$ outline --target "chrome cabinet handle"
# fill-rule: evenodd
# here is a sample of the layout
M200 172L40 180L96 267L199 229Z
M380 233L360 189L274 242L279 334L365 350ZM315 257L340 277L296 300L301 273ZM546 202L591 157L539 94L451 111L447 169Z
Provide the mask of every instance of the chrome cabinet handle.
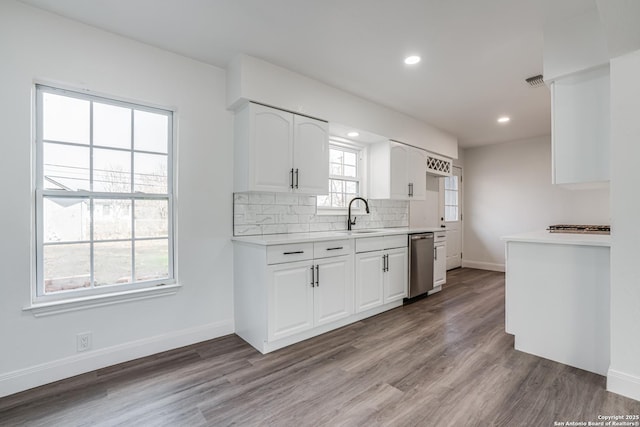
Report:
M296 189L299 188L299 169L296 168L295 171L295 187Z
M437 260L438 259L437 254L437 247L434 247L434 260Z
M334 247L325 249L328 251L337 250L342 250L343 248L343 246L339 246L341 247Z
M414 184L412 183L410 183L408 184L409 188L409 197L413 197L414 195L413 188Z
M290 188L293 189L294 187L294 179L293 177L294 171L293 167L290 171Z
M316 287L319 287L319 265L316 265L316 276L315 274L316 278Z
M283 255L289 255L298 254L302 254L305 252L303 251L293 251L289 252L283 252Z
M314 277L314 266L312 266L310 267L311 271L311 287L314 287L314 282L315 284Z

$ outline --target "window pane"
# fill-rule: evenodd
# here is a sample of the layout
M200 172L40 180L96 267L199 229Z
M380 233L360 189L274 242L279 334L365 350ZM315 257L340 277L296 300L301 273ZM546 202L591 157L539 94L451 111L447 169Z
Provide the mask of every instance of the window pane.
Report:
M445 206L445 221L457 221L458 219L458 208L454 206Z
M90 238L90 223L89 200L78 198L52 198L46 197L43 202L43 207L44 233L43 240L45 243L54 242L67 242L88 241Z
M136 281L145 281L165 278L169 277L168 239L161 239L159 240L151 240L135 241L135 261Z
M94 213L94 240L105 240L126 239L131 238L131 200L113 199L96 199L93 201Z
M342 164L343 162L343 153L341 150L333 149L334 148L330 149L330 162L333 163Z
M44 288L47 293L65 290L69 290L90 287L90 246L87 242L86 244L52 245L45 245L43 254L44 272Z
M43 176L44 180L43 189L54 189L74 191L79 190L89 190L89 165L90 151L88 147L83 147L73 146L51 143L43 143Z
M345 166L344 169L344 176L349 177L356 177L356 167L352 166Z
M168 116L160 114L151 113L146 111L134 110L134 150L151 151L162 153L168 153L168 131L169 127Z
M94 281L96 286L131 282L132 256L131 241L121 242L94 243Z
M445 190L445 205L452 205L457 206L458 204L458 193L457 191Z
M329 207L331 206L330 202L331 202L330 196L324 195L318 195L317 198L317 206L325 207Z
M94 170L93 183L93 191L112 192L131 192L131 153L127 151L121 151L97 148L93 150L93 166Z
M148 193L168 193L167 182L167 155L162 155L134 153L134 167L135 171L134 178L134 191Z
M451 176L445 177L445 190L457 190L458 188L458 176L452 175L454 176Z
M94 102L93 107L93 144L95 145L131 149L131 109L105 104Z
M334 163L330 163L330 169L329 174L332 175L341 176L343 173L343 168L341 164Z
M168 212L169 208L167 200L135 200L135 233L136 237L168 237Z
M330 192L333 193L340 192L344 192L344 181L340 180L330 179Z
M345 182L345 189L346 193L353 194L357 194L357 183L352 181L349 181Z
M356 166L357 162L357 157L355 153L346 151L344 153L344 161L345 165Z
M90 124L90 101L84 100L63 96L56 95L49 93L43 93L43 139L55 141L85 144L89 144Z

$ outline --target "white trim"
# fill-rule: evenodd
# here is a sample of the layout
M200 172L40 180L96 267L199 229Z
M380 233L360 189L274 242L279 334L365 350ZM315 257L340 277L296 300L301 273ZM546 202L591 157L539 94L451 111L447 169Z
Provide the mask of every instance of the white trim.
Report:
M181 286L176 283L171 285L166 285L125 291L114 293L106 293L64 300L51 301L39 303L33 303L29 306L23 308L23 311L31 311L35 317L41 317L75 311L127 302L173 295L177 293Z
M485 262L479 261L475 261L463 259L462 262L462 267L479 269L492 271L505 272L505 264Z
M110 347L82 353L23 369L18 370L0 375L0 397L5 396L70 377L139 358L208 340L233 333L234 325L231 319L217 322L117 345Z
M615 370L616 369L609 368L607 375L607 390L614 393L633 399L640 401L640 377Z

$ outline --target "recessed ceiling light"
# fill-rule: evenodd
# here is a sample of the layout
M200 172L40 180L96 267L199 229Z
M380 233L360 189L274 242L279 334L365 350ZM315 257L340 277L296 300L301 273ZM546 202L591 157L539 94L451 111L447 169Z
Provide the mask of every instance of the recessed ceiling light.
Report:
M510 121L510 117L506 116L501 116L503 117L499 117L497 120L498 123L506 123Z
M404 63L408 65L414 65L420 62L421 59L420 56L412 55L414 56L409 56L405 58Z
M356 137L360 135L359 133L355 131L350 131L352 132L348 132L347 135L349 137Z

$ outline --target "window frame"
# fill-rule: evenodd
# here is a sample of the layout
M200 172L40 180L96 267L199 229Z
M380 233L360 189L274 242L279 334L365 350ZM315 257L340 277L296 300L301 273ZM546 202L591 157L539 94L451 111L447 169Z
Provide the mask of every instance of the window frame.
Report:
M328 186L331 179L356 182L358 183L359 195L361 197L366 198L367 194L366 189L366 151L367 147L363 144L337 137L330 136L329 141L329 149L336 147L342 150L350 151L356 154L357 163L356 168L356 178L339 175L332 175L329 173L327 184ZM348 207L320 206L316 203L316 210L318 215L334 215L347 214ZM366 213L362 203L358 203L358 207L352 207L352 214L356 213L360 215Z
M164 286L168 288L177 286L176 243L175 225L176 219L175 200L176 138L175 129L176 113L174 109L152 105L88 91L62 87L43 82L34 82L35 128L35 153L33 157L34 175L33 193L35 198L33 219L35 223L34 250L34 284L32 288L32 307L43 304L67 301L71 302L115 296L120 297L126 294L138 294L142 291L152 290ZM109 192L86 190L66 190L44 189L44 171L43 96L44 92L82 100L131 109L133 116L134 110L166 115L168 119L167 140L167 193L150 193L136 192L133 187L129 192ZM52 293L45 292L44 263L44 202L47 197L56 198L85 199L90 203L89 211L94 210L93 201L111 199L131 201L131 236L125 239L94 239L93 232L86 242L90 247L90 274L92 285L88 288L56 291ZM135 276L135 255L134 242L141 241L163 240L166 238L135 238L135 202L140 200L167 200L167 213L168 277L143 281L133 281ZM95 286L93 278L94 244L97 243L127 241L132 242L131 265L132 283L118 283ZM73 143L58 141L53 143L70 146L89 148L89 166L90 180L93 175L93 150L105 148L116 151L131 153L131 163L133 168L135 153L150 154L166 154L145 150L136 150L132 145L128 148L107 147L93 144L93 104L91 104L89 120L90 132L88 144ZM95 223L93 217L90 221L90 229L92 232ZM78 243L69 241L60 244ZM132 140L134 124L132 120Z
M443 184L444 192L444 218L445 222L455 222L460 221L461 214L460 205L460 177L453 174L444 178L444 186ZM456 211L456 219L447 219L447 207L455 207ZM447 204L447 193L455 193L456 197L456 205ZM448 180L454 180L456 183L456 189L447 188L447 184Z

